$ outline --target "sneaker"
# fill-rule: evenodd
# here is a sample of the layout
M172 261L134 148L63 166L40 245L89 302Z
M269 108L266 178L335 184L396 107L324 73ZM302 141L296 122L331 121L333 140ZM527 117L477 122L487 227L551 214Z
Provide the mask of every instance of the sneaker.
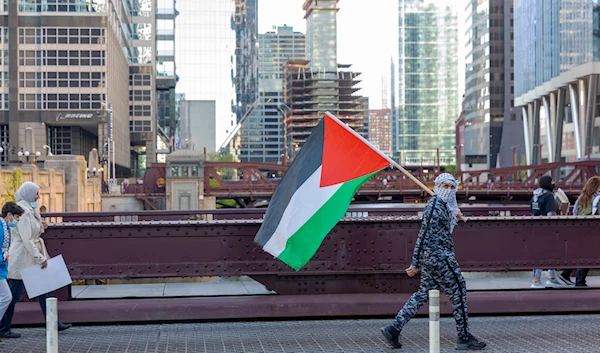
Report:
M546 287L540 282L542 281L535 281L531 284L530 288L540 289L544 289Z
M68 324L60 323L62 324L58 325L58 329L59 333L60 331L64 331L72 327L72 324Z
M0 338L20 338L21 336L21 334L17 333L15 333L9 330L9 331L4 332L0 332Z
M566 285L567 284L563 283L557 279L555 278L551 279L550 279L544 284L548 287L565 287Z
M381 328L381 332L388 342L394 349L403 347L399 341L399 336L400 332L397 329L390 325L390 326L385 327Z
M558 276L561 281L562 281L567 285L573 285L576 284L569 279L571 278L562 277L564 276L560 275Z
M588 285L584 283L580 283L575 285L577 287L588 287Z
M457 342L456 350L481 350L486 347L486 343L478 341L473 335L469 334L467 340L459 338Z

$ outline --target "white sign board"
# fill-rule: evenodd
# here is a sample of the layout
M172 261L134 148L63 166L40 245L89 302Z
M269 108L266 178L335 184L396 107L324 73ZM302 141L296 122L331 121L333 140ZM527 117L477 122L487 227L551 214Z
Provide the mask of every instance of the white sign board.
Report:
M65 262L61 254L48 260L47 268L42 269L40 265L36 265L22 270L21 273L22 277L29 299L37 297L43 294L49 293L73 283Z

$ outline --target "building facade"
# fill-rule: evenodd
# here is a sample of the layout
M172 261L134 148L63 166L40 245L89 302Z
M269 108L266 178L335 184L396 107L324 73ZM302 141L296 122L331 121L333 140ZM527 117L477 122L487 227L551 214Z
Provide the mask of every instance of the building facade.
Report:
M236 43L235 56L236 60L234 84L235 83L237 105L235 111L237 118L236 123L240 121L258 97L258 7L257 0L235 0L235 9L232 18L232 27L235 31Z
M77 1L65 2L51 1L19 1L4 1L0 7L1 39L4 52L2 59L2 89L0 109L4 112L0 130L0 142L3 146L2 158L4 162L18 163L28 154L32 157L39 152L38 161L42 161L50 154L75 154L87 157L92 148L97 148L105 158L108 139L113 139L116 176L128 176L130 171L130 153L128 83L129 66L127 54L130 50L130 12L133 2L129 0ZM33 129L33 144L25 145L25 130L29 127Z
M600 124L598 102L598 74L600 74L600 4L594 0L568 1L514 0L515 45L515 73L515 106L520 107L523 115L524 142L527 164L536 164L545 162L575 161L583 159L600 157L597 128Z
M458 12L459 2L452 0L399 0L399 47L398 84L399 96L397 147L393 154L404 165L435 165L437 149L440 153L440 161L442 165L455 165L455 121L459 114L458 87Z
M307 60L309 61L309 68L315 71L332 72L336 72L338 63L337 60L337 13L340 9L336 6L339 0L306 0L303 6L305 13L306 24L307 28L306 43Z
M391 111L390 109L383 109L379 110L370 110L369 121L369 141L380 150L390 156L392 155L391 134L390 132L392 124Z
M215 142L216 134L216 105L215 101L195 101L181 100L179 104L180 130L180 135L179 148L203 152L205 148L207 153L215 152L216 140Z
M513 0L489 0L485 1L471 0L466 7L466 25L465 92L463 104L464 117L462 122L464 131L462 147L458 145L462 155L459 162L462 170L471 169L484 169L513 166L513 152L522 142L522 126L520 109L513 109L513 82L514 78L513 67Z
M235 53L236 45L236 39L235 32L232 28L232 17L235 12L235 1L227 0L177 0L177 7L179 14L176 19L176 58L178 81L176 91L185 95L186 100L214 100L216 104L216 122L217 134L216 139L218 146L236 128L236 93L234 84L236 59Z
M282 162L284 153L283 114L288 110L283 103L283 72L285 63L289 60L305 59L305 35L299 32L294 32L291 26L278 26L275 31L259 34L258 61L258 80L259 96L258 101L243 120L239 131L240 139L238 154L239 161L274 163Z
M174 0L138 0L134 2L135 7L131 11L131 23L132 33L130 38L131 50L129 57L130 66L129 71L129 107L131 146L131 167L133 175L139 177L143 176L147 167L154 162L164 163L166 154L170 151L169 143L176 132L176 114L172 113L175 108L175 102L170 97L177 81L175 73L174 50L175 20L177 13Z

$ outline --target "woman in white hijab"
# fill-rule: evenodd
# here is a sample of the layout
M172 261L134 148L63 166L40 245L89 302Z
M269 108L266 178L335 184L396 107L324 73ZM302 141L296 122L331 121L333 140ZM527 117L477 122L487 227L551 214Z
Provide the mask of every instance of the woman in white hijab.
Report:
M11 323L15 305L21 297L24 290L24 285L21 275L21 270L32 266L39 265L44 269L47 265L47 260L50 258L45 247L44 241L41 237L45 229L45 225L41 218L38 208L37 200L39 199L39 186L32 182L24 182L14 195L18 205L25 211L16 226L13 229L11 239L11 246L9 250L9 285L13 298L13 300L0 322L0 338L19 338L20 334L11 332ZM45 318L46 314L46 305L45 300L49 297L49 293L37 297ZM58 321L58 331L64 331L72 326L69 324L64 324Z

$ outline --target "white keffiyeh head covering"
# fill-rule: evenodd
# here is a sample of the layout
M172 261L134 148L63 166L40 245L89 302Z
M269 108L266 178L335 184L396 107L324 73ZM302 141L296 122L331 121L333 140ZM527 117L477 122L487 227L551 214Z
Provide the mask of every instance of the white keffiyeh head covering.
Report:
M441 173L434 181L435 186L434 191L437 196L446 203L451 214L451 230L452 232L457 223L456 215L460 212L457 202L456 196L458 185L458 181L454 177L454 176L448 173ZM445 189L441 187L442 184L446 184L453 185L455 189Z

